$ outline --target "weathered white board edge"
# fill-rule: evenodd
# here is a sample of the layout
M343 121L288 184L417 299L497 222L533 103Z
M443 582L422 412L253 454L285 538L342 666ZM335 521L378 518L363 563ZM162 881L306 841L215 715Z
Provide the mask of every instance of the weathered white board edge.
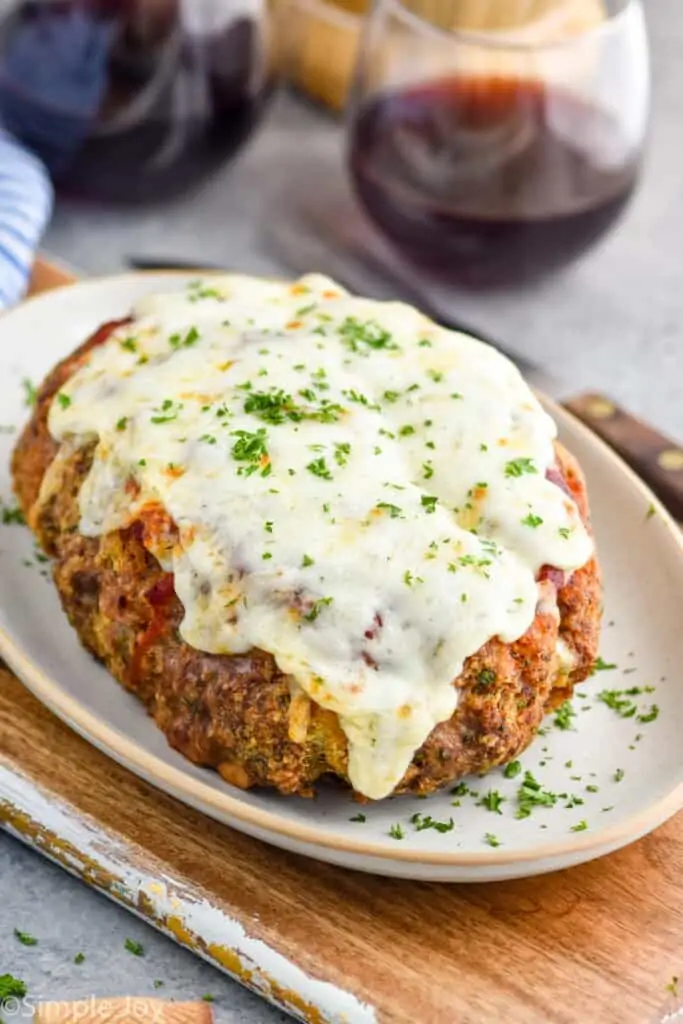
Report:
M375 1009L336 985L309 976L297 965L259 939L250 936L241 922L210 903L203 895L189 892L184 881L163 874L153 875L141 869L139 851L110 834L99 823L41 790L35 781L0 762L0 827L152 926L287 1013L307 1024L376 1024Z

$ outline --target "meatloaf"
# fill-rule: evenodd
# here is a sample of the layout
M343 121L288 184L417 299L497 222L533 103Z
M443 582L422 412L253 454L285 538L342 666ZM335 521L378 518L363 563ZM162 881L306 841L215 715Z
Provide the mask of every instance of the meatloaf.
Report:
M80 399L68 387L106 345L130 350L136 364L141 363L138 324L152 323L151 333L167 331L166 320L155 328L156 309L101 326L78 350L58 364L41 386L35 408L12 456L14 486L23 511L41 547L52 560L54 578L64 610L82 643L122 685L139 697L173 747L194 763L216 769L232 786L272 786L284 794L313 795L316 782L332 775L354 788L349 769L350 730L337 702L316 698L278 651L263 645L225 653L200 648L183 637L183 621L189 611L179 596L170 560L159 553L177 550L185 531L161 500L136 500L143 485L132 471L123 486L131 492L130 510L116 529L84 530L82 490L102 450L103 438L83 430L77 437L54 436L49 416L56 401L75 407ZM597 561L592 554L574 569L543 564L536 570L536 596L528 627L513 640L491 635L462 661L461 669L451 681L454 709L447 718L437 721L410 757L390 792L426 795L470 773L484 773L517 757L530 744L545 714L571 696L575 685L588 676L597 653L601 608L601 586ZM577 461L555 440L553 457L541 474L590 532L586 485ZM314 280L291 286L298 307L331 302L320 336L324 338L343 290ZM227 278L222 292L218 285L191 294L194 310L204 301L228 304L236 285ZM377 671L377 657L367 653L388 612L380 607L365 632L364 671ZM387 530L401 527L397 497L377 503L376 516L387 518ZM362 310L349 317L345 308L340 333L347 352L366 338L344 327L350 319L362 323ZM446 584L461 589L463 606L467 597L460 581L469 578L468 556L462 556ZM300 628L315 628L311 611L333 614L323 601L304 603ZM527 457L505 462L505 478L537 471ZM202 323L170 338L174 359L189 337L209 329ZM290 314L279 335L299 335L303 313L293 321ZM530 511L521 521L530 535L537 534L541 516ZM438 458L448 458L432 445L432 457L424 460L424 476L431 477ZM426 562L417 585L404 572L407 593L424 584L431 563ZM433 511L437 498L422 496L422 511ZM129 427L120 416L108 442ZM277 420L261 417L273 434ZM333 461L306 464L326 470ZM295 406L280 400L287 417ZM376 796L355 784L360 796ZM417 335L430 333L421 320ZM322 439L328 424L317 423ZM387 405L397 401L387 388ZM487 574L479 568L477 586ZM565 538L570 527L559 527Z

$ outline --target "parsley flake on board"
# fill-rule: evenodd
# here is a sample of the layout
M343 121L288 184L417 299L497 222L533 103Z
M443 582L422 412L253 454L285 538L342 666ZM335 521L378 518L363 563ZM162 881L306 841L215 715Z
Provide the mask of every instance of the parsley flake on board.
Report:
M26 996L28 990L25 982L15 977L8 973L0 975L0 1006L10 998L21 999Z
M491 847L496 848L502 845L501 841L493 834L487 832L484 836L484 842Z
M18 942L25 946L30 947L38 945L38 939L28 933L15 928L14 931L14 935Z
M144 957L144 948L142 944L129 938L126 938L124 944L124 948L130 953L135 956L140 957Z
M84 952L78 952L73 959L74 964L80 965L84 962L86 958Z
M366 817L363 813L359 812L359 813L348 819L352 822L363 823L367 821Z
M517 760L510 762L505 766L503 773L506 778L513 778L519 775L522 770L522 764Z
M536 528L543 524L543 519L539 516L529 513L526 517L521 520L521 524L532 528Z
M401 825L397 823L391 825L388 833L390 837L397 840L401 840L405 838L405 834L403 829Z

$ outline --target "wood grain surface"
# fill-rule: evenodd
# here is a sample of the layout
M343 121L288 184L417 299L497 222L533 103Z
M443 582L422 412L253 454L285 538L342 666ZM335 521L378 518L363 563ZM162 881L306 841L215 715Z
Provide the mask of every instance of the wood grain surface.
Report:
M499 1024L656 1024L683 1018L683 1001L667 989L673 976L683 975L683 902L680 898L683 857L683 816L679 815L649 837L604 859L547 877L477 886L451 886L384 879L347 871L280 851L218 824L151 788L80 739L37 702L8 671L0 667L0 824L16 836L293 1015L312 1024ZM41 287L67 279L63 271L40 267Z

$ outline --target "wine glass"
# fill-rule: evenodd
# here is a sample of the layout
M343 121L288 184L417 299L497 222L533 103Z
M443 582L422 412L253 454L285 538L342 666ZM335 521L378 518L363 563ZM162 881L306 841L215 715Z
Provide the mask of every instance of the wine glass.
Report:
M271 92L272 78L268 56L270 27L268 0L107 0L8 0L0 5L0 122L44 160L59 190L101 200L137 202L169 198L193 186L239 149L258 121Z
M365 27L349 109L349 162L354 191L372 221L407 261L452 283L476 287L507 285L540 278L577 258L613 226L631 198L639 176L649 111L649 72L647 39L641 0L506 0L506 4L474 0L376 0Z

